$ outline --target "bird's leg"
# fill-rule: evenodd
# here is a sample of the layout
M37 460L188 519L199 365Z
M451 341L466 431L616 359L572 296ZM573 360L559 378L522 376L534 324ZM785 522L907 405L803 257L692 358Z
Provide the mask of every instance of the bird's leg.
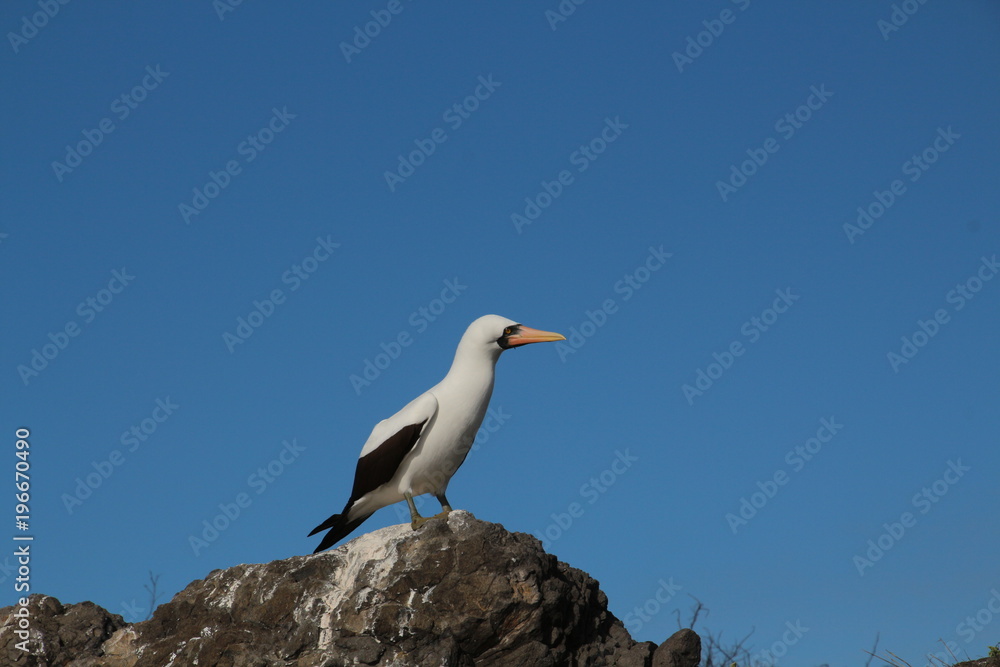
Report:
M436 499L438 500L442 507L442 512L436 516L438 517L445 517L453 510L449 503L444 493L443 492L439 494L435 494Z
M412 494L409 492L403 492L404 498L408 504L411 516L411 528L414 530L418 529L424 523L429 520L429 518L425 518L419 515L413 500Z
M408 505L411 517L411 526L415 529L426 519L419 514L414 503L412 495L410 492L404 492L403 495Z
M441 508L444 512L446 514L451 511L451 506L448 501L443 492L434 494L434 497L437 498L439 503L441 503Z

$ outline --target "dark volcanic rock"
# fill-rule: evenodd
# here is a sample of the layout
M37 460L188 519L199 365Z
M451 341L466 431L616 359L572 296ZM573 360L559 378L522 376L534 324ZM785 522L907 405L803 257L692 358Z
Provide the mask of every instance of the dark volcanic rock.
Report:
M30 596L27 607L28 645L33 653L27 653L16 646L25 639L17 634L22 617L14 615L22 610L17 606L0 609L0 664L4 665L29 667L40 666L71 665L75 667L89 667L97 657L101 655L100 647L117 630L127 625L121 616L113 614L90 602L64 605L54 598L38 594Z
M1000 655L994 655L991 657L986 657L975 660L958 663L952 667L1000 667Z
M433 520L414 533L408 525L390 527L362 536L337 549L320 554L214 571L206 579L194 582L157 610L151 620L131 625L89 603L64 607L52 598L40 598L31 646L44 646L44 661L10 664L75 664L79 667L157 667L172 665L336 667L342 665L517 665L619 665L623 667L698 667L701 640L691 630L681 630L661 645L635 642L607 608L607 600L593 578L545 553L535 537L507 532L502 526L476 520L470 513L457 511L444 520ZM16 650L6 628L0 635L0 648ZM73 609L86 607L90 617L80 614L75 626L67 622ZM11 608L0 610L0 622L8 627ZM79 657L87 662L69 663Z
M701 643L700 638L692 629L681 629L669 638L654 651L651 667L680 667L697 666L700 660L701 650Z

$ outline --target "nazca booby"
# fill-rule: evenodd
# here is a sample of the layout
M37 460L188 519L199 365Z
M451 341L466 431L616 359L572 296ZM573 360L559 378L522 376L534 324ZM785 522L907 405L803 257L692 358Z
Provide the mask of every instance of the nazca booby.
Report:
M530 343L566 340L561 334L537 330L498 315L486 315L473 321L460 340L451 368L442 381L410 402L394 415L378 423L362 448L357 465L351 495L341 513L332 515L310 532L310 536L329 529L314 553L328 548L349 534L377 510L405 499L410 509L412 528L417 529L426 519L418 514L412 496L430 493L441 503L443 516L452 510L445 494L450 478L465 459L486 413L493 389L495 364L504 350Z

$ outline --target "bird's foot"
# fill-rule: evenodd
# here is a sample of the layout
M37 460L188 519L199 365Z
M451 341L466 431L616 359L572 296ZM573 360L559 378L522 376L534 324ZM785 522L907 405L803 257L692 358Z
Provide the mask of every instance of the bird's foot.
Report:
M446 518L451 510L445 510L438 514L431 517L425 517L419 516L411 518L411 527L414 531L418 529L427 522L433 520L433 519Z

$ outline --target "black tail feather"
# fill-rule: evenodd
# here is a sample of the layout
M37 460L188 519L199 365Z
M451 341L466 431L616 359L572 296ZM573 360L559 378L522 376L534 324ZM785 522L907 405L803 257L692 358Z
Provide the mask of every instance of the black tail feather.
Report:
M324 530L331 528L342 520L343 514L334 514L313 529L308 535L310 537Z
M360 525L371 516L371 514L365 515L354 520L348 521L347 516L347 508L343 513L333 515L310 532L309 537L326 529L330 529L313 553L317 553L329 548L351 533Z

